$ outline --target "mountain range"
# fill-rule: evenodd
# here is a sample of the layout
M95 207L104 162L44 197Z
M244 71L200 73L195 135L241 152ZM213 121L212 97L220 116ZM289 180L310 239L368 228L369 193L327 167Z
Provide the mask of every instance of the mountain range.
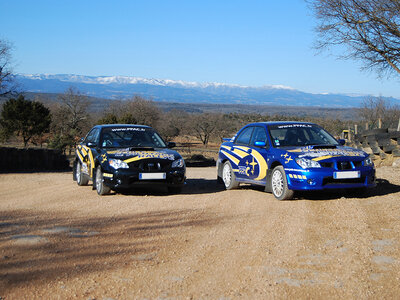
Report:
M196 103L264 105L331 107L341 108L358 107L366 97L341 94L315 94L303 92L292 88L278 85L256 87L219 83L203 83L156 79L147 79L138 77L120 76L92 76L61 74L54 75L44 74L18 74L14 76L22 91L38 93L62 93L70 87L75 87L82 93L89 96L110 99L125 99L137 95L153 99L154 101L167 102ZM384 98L392 103L400 104L400 100L393 98Z

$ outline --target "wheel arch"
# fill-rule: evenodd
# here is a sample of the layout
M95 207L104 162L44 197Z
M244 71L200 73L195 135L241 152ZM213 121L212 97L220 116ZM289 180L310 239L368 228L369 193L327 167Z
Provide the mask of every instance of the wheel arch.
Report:
M273 169L278 166L283 166L281 162L279 161L273 161L267 171L266 179L265 190L266 192L270 193L272 192L271 179Z

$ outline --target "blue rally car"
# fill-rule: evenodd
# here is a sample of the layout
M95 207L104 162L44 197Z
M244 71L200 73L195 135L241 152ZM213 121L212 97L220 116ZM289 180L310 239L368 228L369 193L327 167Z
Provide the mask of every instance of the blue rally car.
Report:
M111 124L113 125L98 125L92 128L87 135L77 147L73 171L73 180L77 181L78 185L87 185L90 179L93 183L93 187L100 196L106 194L113 190L131 188L137 185L148 184L152 185L159 184L166 186L169 192L179 193L185 182L185 175L186 169L184 160L178 152L170 149L174 147L175 143L166 144L157 132L149 126L135 125Z
M295 190L351 189L366 189L375 186L375 168L372 160L366 152L349 147L345 147L342 140L338 141L322 128L313 123L293 122L261 122L246 125L231 139L223 139L226 141L221 145L217 163L218 181L224 183L226 189L236 188L241 183L264 185L267 192L272 192L278 200L292 199Z

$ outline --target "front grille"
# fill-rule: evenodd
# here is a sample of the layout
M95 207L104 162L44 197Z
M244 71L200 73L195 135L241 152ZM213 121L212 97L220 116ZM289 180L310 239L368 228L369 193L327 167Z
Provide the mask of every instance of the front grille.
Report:
M136 169L143 172L156 172L165 171L169 168L170 168L172 162L170 160L150 159L145 159L137 161L136 161L129 163L129 168L134 169Z
M334 167L334 163L332 162L322 162L324 163L320 163L321 167L326 168L332 168Z
M353 169L353 165L352 164L350 161L338 161L337 164L337 169L340 170L349 170Z
M325 177L323 180L323 186L332 185L339 185L354 184L361 183L361 184L365 182L365 178L366 178L365 176L363 177L351 179L335 179L332 177Z

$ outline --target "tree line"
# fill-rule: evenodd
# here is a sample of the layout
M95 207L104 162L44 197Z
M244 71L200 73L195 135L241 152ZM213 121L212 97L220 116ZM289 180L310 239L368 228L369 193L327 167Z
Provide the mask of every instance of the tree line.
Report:
M137 95L128 100L114 100L103 112L94 114L89 113L91 100L74 88L69 88L65 93L58 95L58 101L51 101L37 97L33 100L26 100L23 95L7 100L1 107L0 120L0 137L4 142L12 137L18 137L26 148L29 144L41 145L45 143L48 147L63 150L67 148L73 148L92 126L99 124L139 124L151 126L157 130L167 142L179 137L181 142L198 142L206 146L211 142L218 144L225 137L232 137L243 125L253 122L276 121L304 121L316 123L323 127L333 134L338 136L344 129L353 128L357 124L361 125L367 122L369 128L377 127L379 119L383 120L384 127L397 127L400 116L400 109L381 98L369 97L365 98L363 105L358 110L359 120L343 120L339 117L334 119L323 115L319 117L303 117L280 114L214 113L189 113L179 109L179 107L166 112L157 107L155 102Z

